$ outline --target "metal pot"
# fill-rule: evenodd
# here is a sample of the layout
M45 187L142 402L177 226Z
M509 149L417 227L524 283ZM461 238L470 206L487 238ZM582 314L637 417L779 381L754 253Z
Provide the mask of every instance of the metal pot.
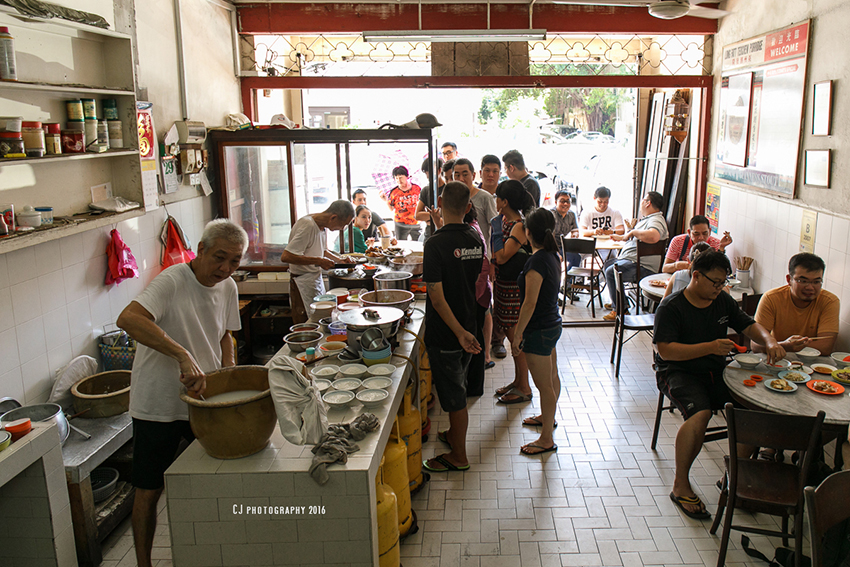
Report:
M375 290L396 289L406 290L409 291L413 275L412 273L404 271L388 271L374 276L374 280Z
M404 316L404 311L391 307L372 307L355 309L341 313L338 320L346 324L347 342L349 346L359 352L361 348L360 343L360 336L367 330L371 328L379 328L382 332L384 337L389 340L396 335ZM374 311L378 313L378 319L372 319L365 316L365 311Z
M4 414L0 418L0 425L5 426L6 423L21 419L28 418L33 422L47 422L54 421L57 425L61 443L64 445L69 435L70 431L69 423L62 409L58 404L49 403L24 406L10 411Z

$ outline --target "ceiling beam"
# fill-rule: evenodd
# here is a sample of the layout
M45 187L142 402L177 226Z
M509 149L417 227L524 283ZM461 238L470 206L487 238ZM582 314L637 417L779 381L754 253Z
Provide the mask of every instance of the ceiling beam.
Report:
M238 4L240 34L278 34L359 33L363 31L444 30L471 30L488 28L488 7L486 3L462 4L422 4L420 21L420 6L415 4L299 3ZM672 20L663 20L650 16L645 7L596 6L582 5L536 4L533 9L532 27L545 29L552 33L579 34L608 34L671 35L676 34L707 35L717 33L717 20L685 17ZM523 29L528 23L528 4L490 4L489 29Z

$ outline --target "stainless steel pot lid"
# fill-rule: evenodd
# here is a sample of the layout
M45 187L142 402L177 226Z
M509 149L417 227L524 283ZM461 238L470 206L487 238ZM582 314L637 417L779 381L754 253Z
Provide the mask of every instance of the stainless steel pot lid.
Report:
M0 416L7 412L22 406L16 399L9 397L0 398Z
M386 324L391 324L401 320L404 316L404 312L399 309L391 307L364 307L343 312L339 314L338 320L348 325L359 327L368 327ZM365 315L366 311L377 313L377 318L372 318Z
M409 278L412 278L413 274L411 272L401 271L386 271L388 272L383 272L374 276L375 279L380 280L386 280L390 281L401 280Z

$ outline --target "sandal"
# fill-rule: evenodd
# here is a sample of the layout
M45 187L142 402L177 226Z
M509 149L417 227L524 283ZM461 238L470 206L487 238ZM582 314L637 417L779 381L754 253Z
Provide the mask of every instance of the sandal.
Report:
M543 425L539 418L543 416L538 416L536 417L531 417L527 418L522 421L522 425L527 426L531 426L540 427ZM553 429L558 427L557 421L555 421Z
M498 396L502 396L510 392L515 387L513 383L506 385L496 389L495 391L495 395Z
M495 362L491 360L491 361L485 363L485 367L484 365L485 370L488 369L495 367Z
M705 508L701 500L698 496L688 497L683 496L678 498L671 490L670 498L680 509L687 516L694 519L710 519L711 515ZM700 511L691 511L685 508L683 504L687 504L695 506L700 506Z
M513 404L528 402L533 399L533 394L524 394L516 388L511 388L511 390L502 395L497 401L498 402L506 405ZM506 398L509 396L513 396L513 398Z
M423 468L429 471L434 472L463 471L470 469L470 465L460 466L455 465L446 459L445 454L434 457L433 459L423 461ZM443 468L439 468L429 465L429 461L435 461L441 465L443 465Z
M437 435L437 439L442 442L445 443L451 450L451 445L447 438L448 429L443 431L438 431Z
M542 447L538 445L532 444L528 444L521 447L521 454L532 456L557 451L558 448L556 444L554 444L548 448ZM535 451L529 451L529 449L538 449Z

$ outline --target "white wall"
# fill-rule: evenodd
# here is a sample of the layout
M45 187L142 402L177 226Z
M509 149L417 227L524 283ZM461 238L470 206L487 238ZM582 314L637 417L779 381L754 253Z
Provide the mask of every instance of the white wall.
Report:
M850 100L841 94L850 73L850 59L842 48L843 39L850 24L850 4L842 0L789 0L767 4L748 0L728 0L725 7L733 14L722 19L715 41L715 81L712 140L709 167L709 179L713 174L716 137L716 118L719 114L721 56L723 46L808 19L812 21L805 110L803 120L796 197L792 199L773 197L755 189L722 186L719 230L730 230L735 241L729 252L733 256L745 255L755 258L753 273L755 290L760 293L784 284L789 257L798 252L802 214L806 209L818 211L815 251L827 264L824 288L836 294L841 300L841 327L837 349L846 350L850 347L850 234L850 168L842 151L850 141L850 135L843 126L850 111ZM833 137L812 137L809 133L811 129L811 90L813 82L834 79L833 120ZM833 149L832 189L805 187L801 180L804 149Z
M113 324L124 307L158 274L161 249L158 237L166 212L161 208L141 217L122 222L116 227L135 255L141 274L140 278L109 286L103 285L107 268L105 252L111 228L105 228L0 255L0 397L11 396L26 404L46 401L58 369L76 356L86 353L99 359L97 339L107 325ZM193 119L203 120L207 125L220 125L227 113L240 111L238 82L233 73L229 13L205 0L180 0L183 9L184 35L189 73L188 90ZM156 129L160 138L174 121L182 118L178 82L173 0L138 0L135 7L137 42L139 56L138 87L147 89L154 108ZM192 198L168 205L168 212L178 220L195 249L204 226L212 217L212 198L198 197L193 189L186 194ZM113 2L109 0L61 0L62 5L97 13L114 23ZM120 10L122 22L117 26L125 32L126 17L132 10L132 0L115 0L115 9Z

